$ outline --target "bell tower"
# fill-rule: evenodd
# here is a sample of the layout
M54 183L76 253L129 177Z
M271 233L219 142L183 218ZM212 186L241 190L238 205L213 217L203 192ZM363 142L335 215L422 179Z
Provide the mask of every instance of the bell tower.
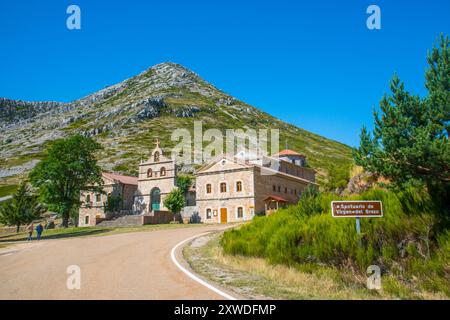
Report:
M143 208L141 214L150 214L155 211L166 210L164 207L163 202L167 194L175 188L176 171L175 168L175 160L165 157L163 148L161 148L161 141L157 138L155 141L155 147L151 152L148 160L140 163L139 167L138 190L138 194L141 196L140 201Z

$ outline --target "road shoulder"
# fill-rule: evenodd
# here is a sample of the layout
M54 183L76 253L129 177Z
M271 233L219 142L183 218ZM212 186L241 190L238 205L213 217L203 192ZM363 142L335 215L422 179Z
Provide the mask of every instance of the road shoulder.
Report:
M366 289L361 285L347 285L333 269L324 268L310 272L300 270L285 266L268 264L264 259L234 256L223 254L220 244L220 238L224 231L220 231L196 238L185 245L183 249L183 255L191 270L210 283L225 289L233 295L237 295L245 299L290 299L294 300L307 299L382 299L387 297Z

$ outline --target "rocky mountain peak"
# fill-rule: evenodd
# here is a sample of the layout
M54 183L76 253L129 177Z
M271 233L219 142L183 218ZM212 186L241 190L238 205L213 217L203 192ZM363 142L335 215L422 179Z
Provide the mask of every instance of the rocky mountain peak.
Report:
M42 157L49 141L77 133L87 136L95 137L104 147L100 163L104 169L123 173L134 174L141 157L152 147L155 137L159 137L167 146L170 141L171 132L180 128L193 129L193 121L202 120L206 126L223 130L231 128L279 129L285 137L289 137L290 145L302 147L296 150L306 153L310 158L310 162L313 166L317 158L318 169L324 168L322 158L328 159L331 154L336 162L336 154L341 155L343 163L349 160L349 148L303 131L285 123L221 91L184 66L171 62L165 62L156 65L130 78L69 103L47 102L27 102L0 98L0 164L5 170L0 170L0 181L27 171Z
M189 89L201 87L208 87L212 88L212 86L204 81L200 76L187 68L179 64L171 62L164 62L151 67L133 78L129 79L129 82L138 82L152 87L152 89L162 89L179 88L183 87Z
M185 67L179 64L171 62L164 62L159 64L155 65L148 69L148 70L152 70L154 71L162 77L168 77L177 78L179 77L184 78L190 76L194 76L198 78L200 77L192 71Z

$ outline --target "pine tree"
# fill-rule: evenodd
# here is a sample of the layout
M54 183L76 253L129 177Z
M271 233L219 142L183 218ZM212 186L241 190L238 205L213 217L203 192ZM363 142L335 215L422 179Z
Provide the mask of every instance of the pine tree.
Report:
M448 198L450 187L450 147L448 139L449 135L450 111L450 87L449 38L441 35L438 46L433 48L427 59L429 67L425 76L428 96L423 99L406 91L404 83L395 74L390 85L391 94L384 96L380 103L381 113L374 111L375 124L373 133L369 133L365 127L361 131L359 148L354 150L355 163L362 166L368 171L388 178L397 186L403 186L407 184L424 184L436 199L445 199L448 206Z
M46 208L38 202L38 199L36 195L32 193L26 182L22 182L11 200L4 202L0 208L0 222L7 225L16 226L16 232L19 232L21 224L22 225L28 224L37 219L45 212Z

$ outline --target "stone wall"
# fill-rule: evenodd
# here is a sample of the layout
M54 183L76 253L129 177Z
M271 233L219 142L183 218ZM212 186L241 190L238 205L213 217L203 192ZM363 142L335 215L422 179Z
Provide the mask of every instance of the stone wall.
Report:
M79 212L79 219L78 226L82 227L89 226L95 226L97 217L99 221L104 220L106 217L105 212L104 214L103 206L100 207L91 207L93 208L85 207L80 207ZM89 221L86 224L86 216L88 216Z
M284 161L280 161L280 166L279 171L292 175L311 181L311 182L315 182L315 172L313 169L299 166L290 162Z
M167 211L155 211L154 210L153 215L146 215L142 216L143 221L143 225L152 224L165 224L169 223L174 220L173 219L173 215L171 212Z
M261 174L261 170L259 168L255 168L255 206L255 213L263 213L265 209L265 205L264 200L270 195L278 196L287 200L289 204L294 204L298 202L303 191L308 186L308 182L304 181L279 173L272 175L267 175Z
M122 194L123 201L121 210L127 210L131 212L134 201L134 196L137 190L137 185L123 185L123 189Z
M187 220L190 221L191 217L196 214L198 214L198 207L196 206L187 206L183 208L180 213L181 215L182 220L185 221Z

